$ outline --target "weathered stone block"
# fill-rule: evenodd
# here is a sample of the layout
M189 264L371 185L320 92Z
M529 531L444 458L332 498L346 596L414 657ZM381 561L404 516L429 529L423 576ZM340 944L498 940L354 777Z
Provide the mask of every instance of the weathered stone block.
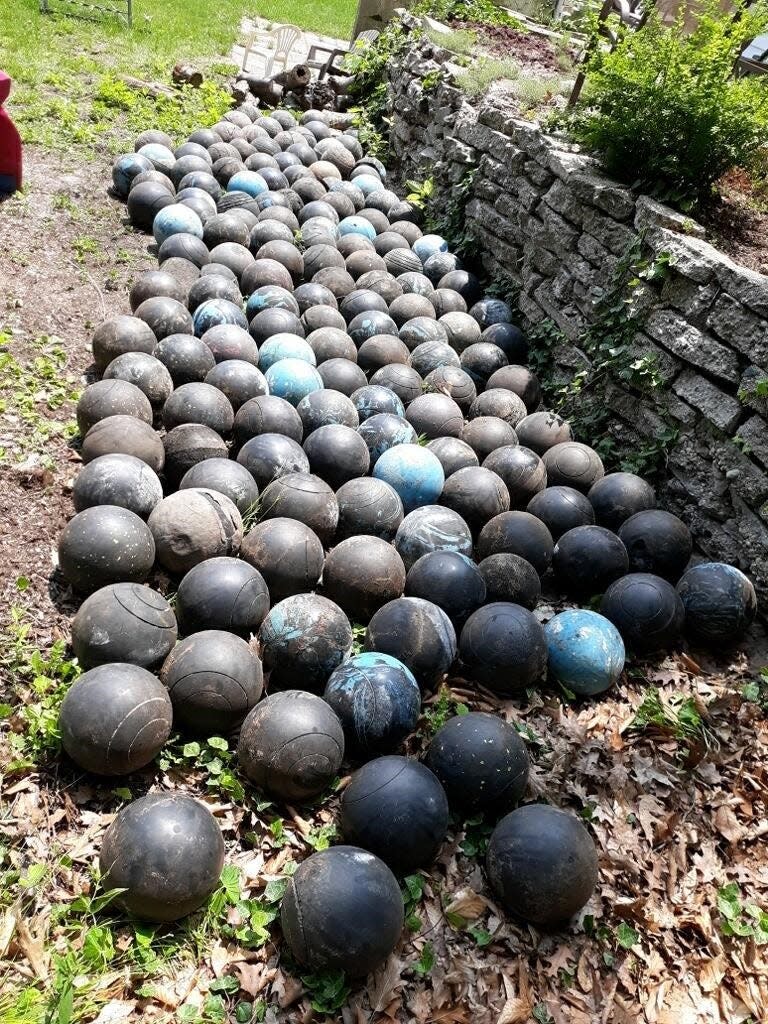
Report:
M556 252L561 253L574 247L578 238L579 231L552 208L543 203L538 207L537 215L541 222L543 228L538 234L538 239L542 245Z
M665 384L669 384L681 370L682 363L664 349L658 345L645 333L638 331L630 346L630 351L634 358L653 357L654 366L659 376Z
M661 297L664 302L678 309L690 320L704 322L708 312L720 291L720 284L714 279L709 284L701 285L673 271L665 280L662 286Z
M738 399L724 392L706 378L690 369L685 369L676 379L672 386L675 393L696 409L710 422L720 430L729 433L734 430L742 415L742 407Z
M721 293L707 319L707 325L726 341L758 363L768 364L768 321L762 319L728 295Z
M577 244L578 252L590 262L597 266L604 265L606 261L615 259L607 248L603 245L593 236L587 233L583 233L579 238Z
M523 316L530 325L537 324L547 319L547 314L535 299L524 293L521 293L518 298L518 307Z
M559 178L565 180L574 175L599 171L599 164L596 159L583 153L575 152L559 148L554 148L549 151L546 164L551 172Z
M560 179L556 179L544 196L542 200L572 223L580 225L583 217L584 206L576 197L573 190Z
M638 231L661 227L686 236L705 238L705 229L689 217L680 213L648 196L639 196L636 201L634 225Z
M536 161L528 159L525 163L523 169L528 179L534 184L543 188L548 186L553 182L555 177L551 172Z
M635 208L635 201L631 192L610 179L598 174L583 174L577 173L569 177L567 181L568 186L577 197L584 202L596 206L609 214L612 218L623 221L631 217Z
M768 276L736 265L724 264L717 269L717 278L726 292L756 312L760 316L768 318Z
M487 179L481 179L474 182L474 193L477 197L490 203L494 203L501 192L501 186Z
M625 225L600 212L595 208L587 206L584 208L583 221L584 229L593 236L610 251L617 255L623 255L635 242L637 237L634 231Z
M745 454L749 454L764 467L768 467L768 424L761 417L754 415L740 426L736 435L747 449Z
M668 351L694 366L696 366L721 379L735 383L739 378L738 360L736 354L716 340L688 323L678 312L667 309L660 309L651 313L645 324L645 331Z
M707 283L724 268L733 265L731 260L708 243L700 239L680 235L665 228L655 228L647 230L645 241L656 254L667 253L670 264L678 273L700 283Z
M479 173L488 177L510 190L515 187L521 175L521 170L527 158L522 151L511 148L504 163L485 153L480 160Z
M768 419L768 396L759 394L758 389L762 391L768 383L768 372L762 368L751 364L744 372L739 383L738 396L745 406L752 409L764 418Z
M586 325L586 320L583 314L574 306L564 306L552 295L552 286L550 281L546 280L535 290L534 297L547 316L551 317L568 339L576 341Z

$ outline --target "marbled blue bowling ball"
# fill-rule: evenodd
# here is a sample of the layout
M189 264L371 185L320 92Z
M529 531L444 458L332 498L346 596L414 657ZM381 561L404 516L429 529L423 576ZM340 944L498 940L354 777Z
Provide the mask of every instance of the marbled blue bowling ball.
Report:
M390 389L381 385L367 385L358 389L351 395L351 399L357 411L361 423L374 415L387 413L404 419L405 413L405 407L400 398Z
M755 591L751 581L736 567L720 562L707 562L693 567L684 573L677 586L685 611L685 632L694 640L710 646L732 643L741 637L756 616L757 602Z
M373 174L359 174L354 179L354 185L362 191L365 196L377 191L384 190L384 185L380 178Z
M316 366L316 358L312 347L303 339L296 335L282 332L274 335L264 342L259 351L259 368L264 372L277 362L284 359L299 359L309 363L312 367Z
M255 171L244 170L238 172L232 176L226 186L228 192L240 191L254 197L258 196L263 193L269 191L268 185L265 179Z
M417 443L418 437L414 428L405 418L384 413L369 417L358 427L358 432L365 441L369 451L372 465L379 459L384 452L397 445Z
M473 551L473 541L470 528L458 512L440 505L426 505L412 511L402 521L397 530L394 543L407 571L423 556L431 552L442 551L456 552L471 558Z
M400 496L406 513L422 506L436 503L442 491L445 480L444 473L441 463L433 453L417 444L398 444L384 452L376 462L373 469L373 476L390 484Z
M298 358L286 358L278 361L266 370L265 375L270 395L281 397L295 407L305 396L313 392L324 388L323 380L319 373L310 363Z
M483 298L474 304L469 310L470 315L475 318L483 329L498 323L512 323L512 312L510 306L502 300L493 298Z
M188 234L201 239L203 238L203 225L198 215L190 208L179 203L174 203L160 210L153 221L152 229L155 240L159 246L174 234Z
M176 158L174 154L167 146L157 143L150 143L141 147L138 151L139 154L149 160L155 169L168 174L176 162Z
M249 297L246 304L246 315L249 321L266 309L278 308L287 310L298 317L300 313L298 303L290 291L278 285L263 285L255 290Z
M271 672L270 685L273 690L288 686L318 693L322 692L332 673L343 661L351 649L353 640L351 625L343 611L333 602L322 596L314 594L299 594L287 598L274 605L261 624L258 635L265 669Z
M435 234L424 234L413 243L412 248L423 264L432 256L439 252L447 252L448 248L448 242L440 236Z
M393 751L417 725L421 704L420 689L411 671L399 660L389 655L376 652L363 652L345 661L333 672L326 686L324 698L336 713L341 721L348 750L366 756Z
M376 231L372 224L364 218L354 215L345 218L338 224L338 231L339 237L354 234L359 234L371 241L376 237Z
M143 172L154 170L152 162L146 157L134 152L119 156L114 162L112 170L112 178L115 191L122 198L127 197L133 179Z
M593 611L580 609L569 609L554 616L543 628L547 644L549 677L578 695L590 695L604 692L617 681L624 667L625 655L625 646L619 631L607 618Z
M195 335L200 337L213 327L224 324L235 325L247 330L248 322L240 306L226 299L220 298L215 298L204 301L196 308L193 314L193 324Z

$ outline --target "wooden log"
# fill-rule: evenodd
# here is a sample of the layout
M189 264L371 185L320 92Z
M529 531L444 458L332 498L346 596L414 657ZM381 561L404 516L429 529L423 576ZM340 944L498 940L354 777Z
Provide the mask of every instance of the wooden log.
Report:
M172 78L175 83L180 84L188 84L195 88L201 87L203 80L203 75L199 70L190 65L183 64L179 61L174 67L172 73Z
M149 82L127 75L120 75L120 80L130 87L138 91L144 92L156 97L160 96L173 97L178 97L177 91L170 87L156 82Z

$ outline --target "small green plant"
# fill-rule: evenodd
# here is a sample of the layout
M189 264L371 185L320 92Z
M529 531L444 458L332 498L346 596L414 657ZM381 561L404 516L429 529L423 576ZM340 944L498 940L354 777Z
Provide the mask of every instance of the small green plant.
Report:
M403 877L402 890L405 913L405 922L408 929L413 932L419 931L423 923L416 910L423 897L427 881L422 875L414 874Z
M464 838L460 845L464 854L469 857L481 857L485 855L493 827L483 814L466 819L464 823Z
M181 771L200 771L205 777L205 785L207 789L225 794L237 802L243 801L245 794L244 788L235 773L235 758L226 739L214 736L204 741L195 741L183 743L178 738L165 746L158 760L159 767L164 771L174 770Z
M667 27L653 7L644 26L637 31L619 24L617 45L611 50L595 45L586 64L587 84L583 102L568 120L570 131L580 142L599 152L608 171L642 189L676 202L683 210L702 204L711 196L713 183L732 166L749 167L768 131L768 91L761 76L733 77L733 68L746 40L760 36L768 27L768 5L762 0L750 5L741 0L725 11L716 0L704 0L697 12L697 25L689 32L685 24L686 10L682 8L675 23Z
M502 80L514 81L520 76L520 66L510 58L492 58L483 56L479 58L468 67L455 75L456 84L467 96L471 100L476 100L483 96L494 82Z
M695 698L676 693L668 697L662 695L657 688L651 687L646 693L631 723L632 728L638 730L654 729L677 740L687 748L706 748L715 745L716 741L707 724L706 714L700 707Z
M768 666L759 670L758 677L743 686L742 693L743 698L758 705L763 711L768 710Z
M725 937L752 938L758 946L768 944L768 912L751 903L743 903L738 883L732 882L719 889L717 896L717 906L720 916L720 931Z
M427 28L424 33L436 46L462 56L467 56L472 53L477 43L477 32L467 29L458 29L448 33L440 32Z
M423 717L423 723L420 734L426 737L431 737L445 724L447 720L455 715L467 714L469 709L465 704L455 697L449 688L444 685L440 688L437 698L425 711Z
M309 993L312 1007L318 1014L335 1014L346 1002L349 996L351 988L343 971L328 972L318 972L301 976L302 983Z
M407 201L418 208L423 210L432 199L434 192L434 178L428 177L424 181L420 182L412 180L406 180L406 186L409 190L406 196Z
M76 262L80 264L85 264L87 256L99 253L99 245L97 241L90 237L84 236L74 239L72 244Z
M522 29L523 23L491 0L420 0L411 9L414 14L425 14L443 22L473 22L486 25L507 26Z
M437 68L426 73L421 80L421 84L424 91L427 92L434 90L437 86L445 77L443 70L441 68Z
M436 960L433 948L430 942L426 942L422 948L419 958L413 966L415 973L422 977L429 975L434 967Z

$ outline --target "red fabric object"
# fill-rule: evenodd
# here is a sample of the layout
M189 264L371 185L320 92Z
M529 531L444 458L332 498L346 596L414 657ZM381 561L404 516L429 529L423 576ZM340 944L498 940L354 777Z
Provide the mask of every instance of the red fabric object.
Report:
M11 88L11 78L4 72L0 70L0 193L11 192L21 188L22 182L22 149L20 136L9 114L3 108L3 104L8 98Z

